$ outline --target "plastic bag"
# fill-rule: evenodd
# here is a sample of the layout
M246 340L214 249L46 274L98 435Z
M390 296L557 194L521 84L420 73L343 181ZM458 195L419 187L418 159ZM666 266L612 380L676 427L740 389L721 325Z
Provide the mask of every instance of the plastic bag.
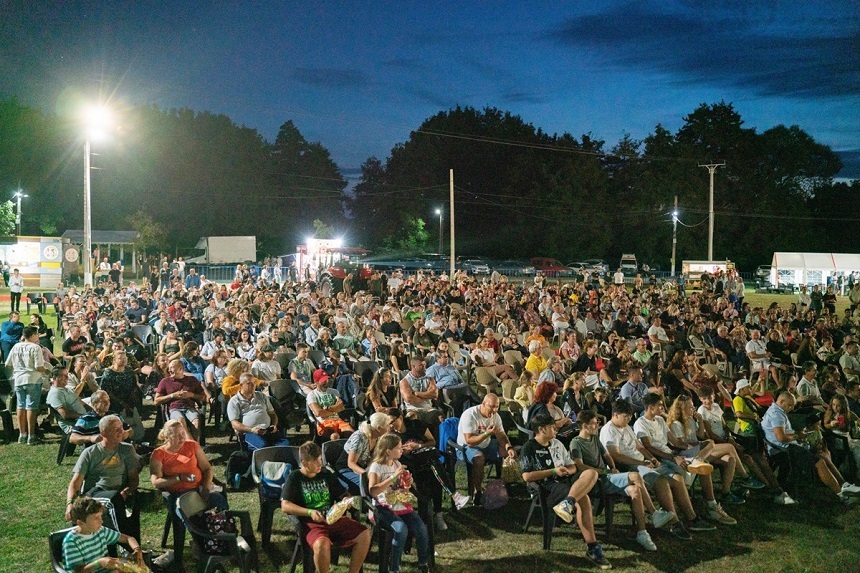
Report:
M499 509L507 505L509 498L507 490L503 481L499 479L495 479L489 481L483 493L482 502L484 509L489 510Z
M522 472L520 463L517 458L508 458L510 457L504 459L502 466L502 472L501 479L506 484L518 483L522 481Z

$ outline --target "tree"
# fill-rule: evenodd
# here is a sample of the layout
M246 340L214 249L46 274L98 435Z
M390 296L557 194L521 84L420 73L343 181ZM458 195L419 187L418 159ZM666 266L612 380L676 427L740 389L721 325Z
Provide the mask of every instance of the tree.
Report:
M157 222L146 212L142 211L138 211L133 215L128 216L126 220L127 225L139 233L139 237L135 242L135 247L145 254L148 250L161 250L169 247L168 240L168 236L163 224Z
M7 235L14 235L16 230L16 216L14 212L12 201L6 201L1 203L0 204L0 235L6 236Z
M318 219L313 220L314 233L314 237L318 239L332 239L334 236L334 228L331 226L326 224Z

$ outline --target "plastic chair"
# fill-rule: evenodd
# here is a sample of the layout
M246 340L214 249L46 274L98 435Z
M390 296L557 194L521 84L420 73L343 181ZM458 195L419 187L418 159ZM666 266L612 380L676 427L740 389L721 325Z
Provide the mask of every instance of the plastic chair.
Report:
M228 533L224 532L212 534L197 526L192 518L210 508L196 491L190 491L179 497L176 504L179 516L192 538L192 545L198 561L198 572L203 573L208 573L219 568L223 569L223 564L234 558L238 559L242 573L249 573L249 558L251 554L251 546L242 535L235 533ZM209 540L227 541L230 552L226 555L216 555L205 553L205 543ZM244 526L241 533L245 534Z
M264 461L291 463L294 469L299 469L299 446L275 446L255 450L252 454L251 473L253 481L257 484L260 512L257 529L260 534L263 547L268 547L270 543L274 511L280 507L280 499L273 499L267 496L260 478L262 465Z
M489 368L483 367L476 367L474 371L477 383L479 386L483 387L486 393L494 393L498 394L501 381Z
M70 443L70 438L71 434L63 431L61 425L60 427L62 433L56 460L56 464L61 465L65 457L72 454L75 449L75 445ZM62 418L56 409L49 405L48 406L49 412L53 415L54 419L59 420Z
M52 567L55 573L73 573L73 571L65 568L63 561L62 543L66 535L75 528L71 527L49 533L48 537L49 549ZM152 568L151 555L149 551L144 551L143 554L144 563L150 568Z
M320 350L312 349L308 351L308 356L311 360L317 367L317 368L321 368L323 363L326 362L326 356L324 352Z
M375 361L355 361L353 364L353 370L356 377L360 382L361 388L367 388L376 372L380 369L379 363Z

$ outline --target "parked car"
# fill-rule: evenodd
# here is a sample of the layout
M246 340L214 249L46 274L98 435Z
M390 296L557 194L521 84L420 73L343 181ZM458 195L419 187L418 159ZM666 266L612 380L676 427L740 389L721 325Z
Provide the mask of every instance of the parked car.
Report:
M635 254L622 254L622 255L619 267L624 275L625 276L635 276L639 272L637 260Z
M595 271L596 271L600 274L606 274L608 271L608 266L606 262L601 259L588 259L583 261L589 273Z
M465 270L473 274L490 274L490 263L487 259L479 258L472 258L463 261L462 266Z
M530 259L530 263L534 266L535 271L539 271L548 277L569 277L574 275L573 269L561 263L557 260L553 258L543 257L534 257Z
M582 262L571 262L566 265L573 271L574 275L590 273L591 269L586 263Z
M497 261L492 263L492 269L504 275L520 276L525 275L535 275L535 267L526 261L518 260L504 260L502 261Z

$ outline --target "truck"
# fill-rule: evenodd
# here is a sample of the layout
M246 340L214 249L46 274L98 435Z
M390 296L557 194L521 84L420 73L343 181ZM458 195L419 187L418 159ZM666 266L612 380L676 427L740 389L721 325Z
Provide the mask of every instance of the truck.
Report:
M185 263L210 264L229 264L253 262L257 260L255 236L213 236L209 237L201 237L195 247L204 251L203 255L187 259Z
M635 254L622 254L619 267L625 277L635 277L638 272L638 263Z

